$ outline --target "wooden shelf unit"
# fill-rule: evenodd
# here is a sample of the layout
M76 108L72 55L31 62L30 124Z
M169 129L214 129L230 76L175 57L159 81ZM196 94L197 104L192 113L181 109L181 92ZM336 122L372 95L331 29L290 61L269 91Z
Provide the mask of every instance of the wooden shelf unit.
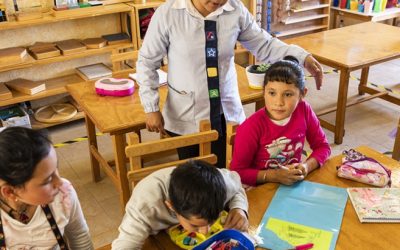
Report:
M28 101L35 100L43 98L60 94L67 93L65 86L69 84L81 82L85 81L76 74L73 74L42 81L46 83L46 90L40 92L36 94L32 95L25 94L11 89L13 97L14 98L0 101L0 106L6 106L23 102Z
M44 13L42 18L30 20L20 21L16 21L11 14L9 17L9 22L0 22L0 30L15 29L34 26L34 25L38 25L59 22L74 19L78 19L110 14L121 13L127 13L133 10L132 8L126 4L121 3L119 4L108 5L89 7L85 8L68 10L58 11L59 13L55 16L52 11Z
M88 49L83 52L67 55L62 55L54 57L43 59L36 60L28 54L24 59L22 63L15 64L5 65L0 66L0 72L8 71L10 70L21 69L38 65L50 64L79 58L82 58L90 56L108 53L112 53L113 51L128 48L130 48L134 45L131 43L120 43L122 44L108 45L99 49Z
M366 22L370 21L375 22L379 22L388 20L392 19L392 25L396 26L396 22L400 17L400 7L398 7L388 8L381 12L376 12L378 13L373 12L368 14L359 12L354 10L342 9L338 7L331 6L333 28L337 28L337 21L339 17L344 19L348 18L355 19L362 22Z
M329 16L326 14L320 14L318 15L313 15L301 17L296 18L292 18L292 17L285 20L283 23L287 25L287 24L291 24L303 22L312 20L325 18Z
M277 37L284 37L288 38L294 36L301 35L317 31L325 30L329 29L330 7L330 0L291 0L291 8L288 12L282 11L285 7L280 5L280 0L272 0L272 12L271 33ZM284 0L282 4L284 4Z
M134 22L135 18L134 8L126 3L121 3L77 9L60 11L56 13L52 11L44 13L42 18L24 21L16 21L12 15L9 15L9 22L0 22L0 38L1 36L1 31L26 28L39 25L49 24L77 19L90 18L98 16L107 15L111 14L116 15L117 21L120 25L120 31L125 32L130 29L132 42L111 45L98 49L88 49L81 53L66 55L44 59L36 60L28 54L26 55L21 63L15 64L0 65L0 73L15 70L21 70L36 66L57 63L80 58L110 53L117 53L125 49L130 48L137 49L137 42L136 27ZM54 78L46 80L42 80L46 83L46 90L33 95L28 95L12 90L13 98L6 100L0 101L0 107L21 103L23 102L47 98L57 95L67 93L66 85L72 83L85 81L78 76L74 74ZM80 112L73 118L60 123L42 123L38 122L32 118L31 121L32 127L36 129L44 128L83 118L84 116L83 112ZM131 22L127 24L127 18L128 14L131 18ZM16 46L20 46L17 44L10 44L9 47ZM33 33L32 40L35 42Z
M316 31L325 30L329 27L326 25L316 25L312 26L309 26L295 29L284 31L281 32L276 34L276 37L284 37L297 34L313 31Z
M318 5L313 5L306 7L305 7L298 9L291 9L291 11L295 13L307 11L317 9L325 8L329 7L329 4L316 4Z
M140 30L140 26L139 13L141 10L153 8L155 9L165 2L163 1L153 1L155 2L137 3L129 3L127 4L134 8L134 22L136 37L137 44L137 48L140 48L143 41L143 38L141 37Z

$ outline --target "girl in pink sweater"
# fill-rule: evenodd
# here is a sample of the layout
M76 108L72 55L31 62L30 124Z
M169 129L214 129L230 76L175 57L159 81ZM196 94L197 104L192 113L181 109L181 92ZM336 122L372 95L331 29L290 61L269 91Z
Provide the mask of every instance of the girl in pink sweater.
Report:
M304 72L294 57L287 57L283 60L275 63L267 70L264 83L264 90L265 108L260 109L239 126L236 136L231 169L239 173L242 183L253 186L268 182L276 182L289 185L302 180L312 171L322 165L330 154L330 147L316 115L307 102L303 100L306 93ZM312 150L311 154L304 162L300 160L306 138Z

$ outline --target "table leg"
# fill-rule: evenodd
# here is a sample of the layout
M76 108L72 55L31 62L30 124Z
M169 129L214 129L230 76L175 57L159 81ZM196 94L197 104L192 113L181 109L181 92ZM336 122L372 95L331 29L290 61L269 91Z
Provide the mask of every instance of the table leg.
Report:
M363 68L362 69L361 76L358 89L359 95L362 95L366 93L364 92L363 92L361 88L366 86L368 81L369 67L370 66Z
M114 134L115 135L112 135L113 149L114 147L115 166L116 176L119 182L120 195L120 199L121 209L124 209L126 204L128 201L130 197L130 193L129 184L127 177L126 160L126 156L125 152L126 142L125 134Z
M394 146L392 156L393 159L400 161L400 118L399 121L397 128L397 132L396 134Z
M92 178L94 182L98 182L100 179L100 167L99 163L95 157L93 155L90 150L91 146L96 147L94 148L98 149L96 134L96 129L94 124L90 118L86 115L85 116L85 120L87 132L88 140L89 150L91 165Z
M340 144L343 142L344 130L345 115L346 111L347 98L350 72L348 69L341 69L340 72L340 79L338 96L337 107L336 115L335 130L335 138L334 140L336 144Z

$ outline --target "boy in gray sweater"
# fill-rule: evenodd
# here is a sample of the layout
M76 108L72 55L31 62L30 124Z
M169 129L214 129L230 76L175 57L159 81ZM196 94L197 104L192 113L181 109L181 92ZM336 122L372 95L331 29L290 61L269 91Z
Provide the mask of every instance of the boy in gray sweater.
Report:
M248 227L247 213L248 207L247 198L244 190L241 185L240 178L237 173L224 169L218 169L203 161L190 161L177 167L168 168L157 171L140 181L134 189L131 197L126 207L126 212L119 228L119 236L112 244L112 249L125 250L140 249L148 237L179 223L188 231L193 232L207 233L210 225L218 218L221 211L228 208L229 212L224 227L246 231Z

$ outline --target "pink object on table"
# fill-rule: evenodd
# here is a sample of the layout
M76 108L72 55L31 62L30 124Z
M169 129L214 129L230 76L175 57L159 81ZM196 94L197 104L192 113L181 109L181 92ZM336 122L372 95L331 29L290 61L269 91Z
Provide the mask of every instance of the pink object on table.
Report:
M133 94L134 90L134 84L133 80L129 79L121 78L104 78L97 80L95 83L95 89L97 94L104 96L127 96Z
M300 245L294 247L293 250L307 250L313 248L314 244L312 243L309 243Z

